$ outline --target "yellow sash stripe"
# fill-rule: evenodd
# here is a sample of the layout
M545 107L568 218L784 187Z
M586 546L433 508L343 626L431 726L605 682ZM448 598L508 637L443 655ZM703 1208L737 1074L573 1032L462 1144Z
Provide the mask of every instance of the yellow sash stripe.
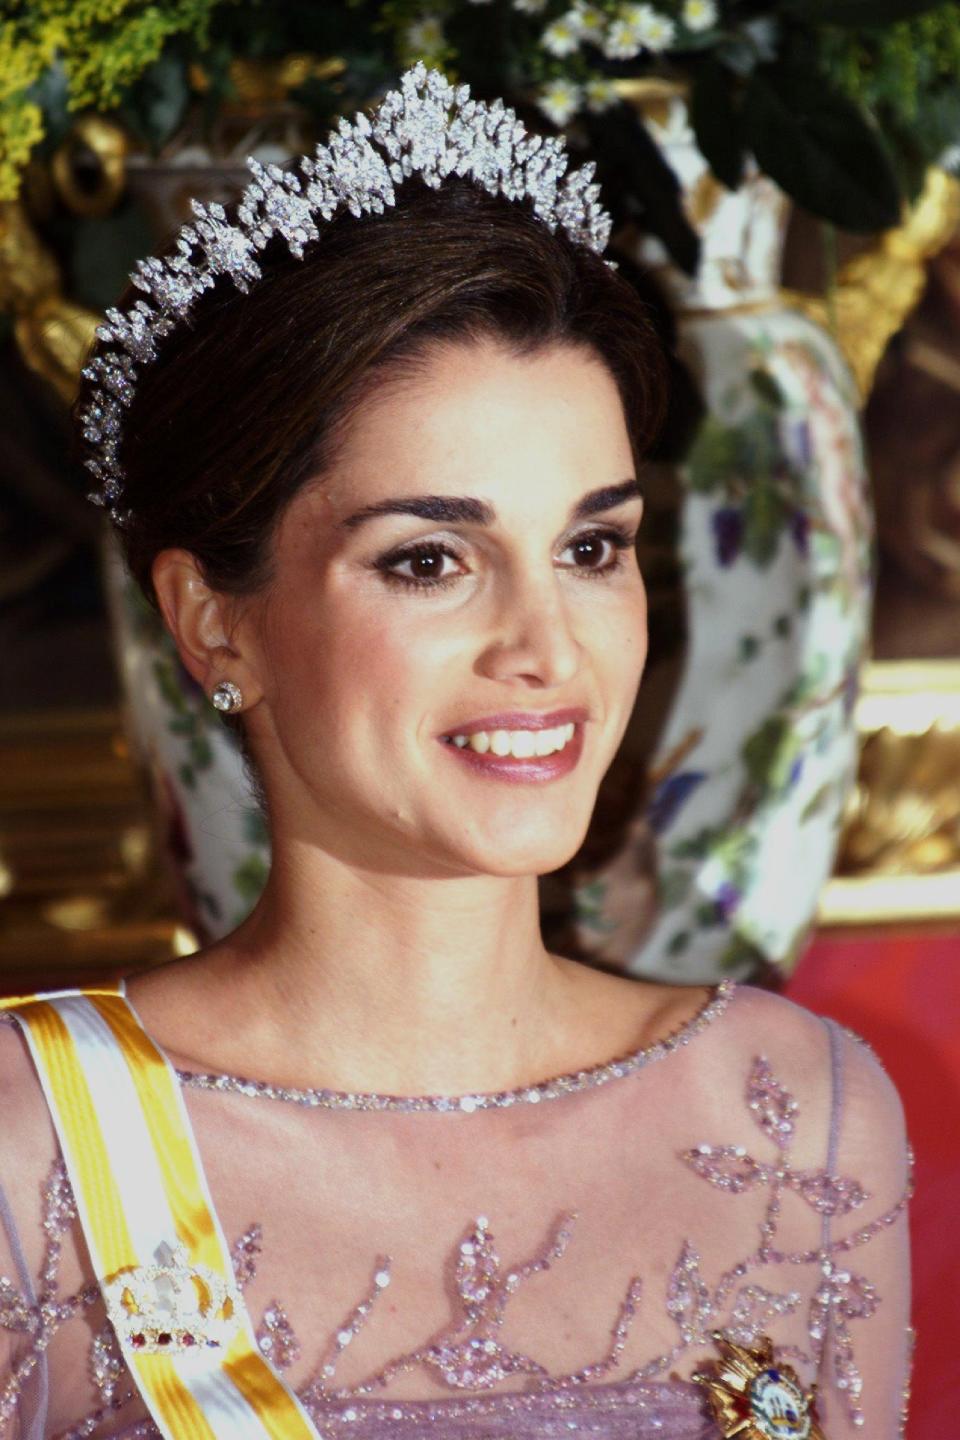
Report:
M92 1230L89 1238L95 1251L95 1261L101 1273L108 1277L124 1267L140 1264L128 1229L120 1196L114 1182L108 1154L85 1075L71 1033L53 1005L38 1000L22 1009L19 1017L29 1026L35 1049L43 1063L51 1092L56 1098L55 1122L69 1163L68 1168L84 1198Z
M101 986L86 987L81 991L74 988L67 991L40 992L24 995L0 996L0 1010L11 1009L34 1003L41 1000L50 1000L60 994L68 994L72 996L78 994L89 996L103 994L114 995L121 994L119 984L112 984L108 982Z
M244 1344L242 1331L231 1346L224 1363L224 1370L256 1414L273 1440L316 1440L316 1432L309 1421L305 1421L301 1408L288 1391L278 1385L276 1378L259 1352Z
M55 1100L54 1118L85 1223L84 1227L98 1272L107 1280L119 1270L142 1263L133 1245L84 1070L68 1028L53 1005L37 999L19 1010L19 1019L29 1027L36 1055L44 1069L50 1094ZM148 1394L156 1397L162 1415L176 1421L178 1440L217 1440L199 1408L166 1356L137 1356L134 1360ZM143 1363L155 1360L162 1362L157 1366Z

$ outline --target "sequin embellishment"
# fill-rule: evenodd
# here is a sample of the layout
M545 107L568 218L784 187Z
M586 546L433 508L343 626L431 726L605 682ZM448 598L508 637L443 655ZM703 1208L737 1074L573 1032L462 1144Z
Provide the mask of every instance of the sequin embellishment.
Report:
M296 1392L308 1413L331 1439L355 1435L419 1437L428 1426L442 1438L472 1434L546 1435L559 1434L567 1423L589 1430L586 1415L596 1414L596 1429L612 1436L647 1434L657 1414L670 1415L683 1434L693 1434L703 1388L667 1372L685 1353L722 1331L726 1343L747 1350L762 1347L773 1319L805 1310L810 1347L774 1346L766 1366L802 1389L789 1360L831 1374L851 1424L863 1425L862 1383L850 1329L876 1312L881 1300L870 1280L846 1267L846 1255L898 1221L912 1193L912 1180L896 1204L870 1223L808 1251L784 1251L778 1245L780 1200L787 1190L824 1218L856 1212L871 1197L857 1179L827 1170L802 1170L792 1162L792 1147L801 1119L800 1108L763 1056L755 1056L747 1074L744 1098L765 1149L700 1141L677 1153L678 1160L727 1204L744 1205L751 1196L763 1196L758 1243L717 1278L706 1271L695 1237L684 1239L666 1283L665 1305L677 1333L674 1345L609 1383L595 1385L619 1367L641 1299L641 1277L631 1277L600 1356L574 1373L551 1374L537 1357L507 1345L501 1327L510 1300L525 1280L559 1262L575 1239L576 1212L562 1213L538 1251L524 1260L504 1261L489 1218L478 1215L461 1234L453 1259L458 1312L446 1328L352 1385L338 1384L338 1358L358 1338L392 1279L391 1256L374 1256L366 1291L337 1327ZM35 1296L27 1299L9 1279L0 1279L0 1329L16 1340L14 1368L0 1384L0 1433L58 1329L94 1306L90 1369L100 1402L58 1440L85 1440L135 1399L111 1324L95 1319L100 1290L94 1282L63 1298L58 1293L57 1276L65 1234L78 1220L63 1161L57 1159L44 1190L43 1227L48 1241ZM304 1353L294 1314L274 1297L261 1309L256 1341L278 1371L287 1371ZM382 1393L394 1375L427 1371L453 1393L436 1401L396 1401ZM231 1254L237 1290L244 1291L257 1275L265 1241L260 1226L253 1223L234 1243ZM791 1394L769 1374L754 1393L759 1417L791 1424L786 1403ZM819 1277L801 1288L772 1287L763 1271L771 1265L815 1269ZM500 1381L519 1376L523 1388L497 1392ZM154 1437L146 1421L123 1434ZM742 1440L781 1435L754 1427Z
M182 1084L201 1089L231 1092L306 1106L345 1110L412 1112L464 1113L551 1100L620 1079L650 1063L660 1060L689 1043L724 1012L737 987L737 981L728 980L717 984L711 997L699 1011L669 1036L620 1058L575 1072L570 1072L536 1084L505 1091L455 1096L398 1096L377 1092L345 1092L323 1088L318 1089L287 1087L227 1074L208 1074L178 1069L176 1073Z

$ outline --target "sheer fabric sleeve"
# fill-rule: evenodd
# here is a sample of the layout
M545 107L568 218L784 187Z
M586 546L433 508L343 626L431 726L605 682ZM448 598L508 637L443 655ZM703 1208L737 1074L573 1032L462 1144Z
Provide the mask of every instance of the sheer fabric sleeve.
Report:
M38 1440L42 1437L46 1404L46 1372L37 1343L41 1323L33 1277L37 1236L28 1236L24 1222L29 1206L29 1197L39 1135L30 1136L31 1119L38 1115L29 1092L34 1089L27 1053L10 1017L0 1015L0 1073L0 1436L7 1440Z
M898 1092L873 1050L855 1033L830 1020L833 1098L826 1170L833 1177L854 1177L865 1195L863 1203L846 1213L823 1214L821 1280L814 1299L813 1319L822 1332L823 1347L818 1377L820 1415L829 1440L848 1440L855 1436L878 1440L899 1440L906 1432L906 1414L914 1336L910 1323L911 1286L907 1202L912 1191L913 1156L907 1139L903 1110Z

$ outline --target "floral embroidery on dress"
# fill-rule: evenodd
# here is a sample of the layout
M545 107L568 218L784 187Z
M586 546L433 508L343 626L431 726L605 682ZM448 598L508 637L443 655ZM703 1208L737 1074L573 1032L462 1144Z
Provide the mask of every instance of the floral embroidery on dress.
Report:
M626 1382L650 1382L668 1370L689 1347L708 1343L719 1328L740 1346L754 1345L774 1317L795 1313L803 1302L799 1291L777 1292L747 1277L768 1265L818 1266L821 1278L808 1306L809 1351L787 1344L776 1353L821 1368L830 1338L834 1377L852 1423L862 1424L862 1379L855 1357L849 1322L870 1318L881 1303L874 1285L838 1260L897 1221L913 1192L912 1152L907 1190L890 1210L852 1234L804 1251L781 1251L776 1245L782 1194L791 1189L822 1217L850 1214L871 1198L857 1180L824 1170L800 1171L790 1163L800 1106L774 1075L766 1058L753 1059L746 1085L745 1101L764 1140L775 1148L771 1157L756 1157L742 1146L701 1142L677 1155L698 1177L733 1198L765 1188L768 1192L756 1247L711 1284L702 1272L700 1254L692 1241L685 1239L667 1282L665 1304L679 1335L673 1347L625 1376ZM565 1212L541 1250L522 1263L504 1268L487 1216L478 1216L464 1233L455 1256L455 1283L462 1317L438 1336L393 1360L368 1379L350 1387L334 1387L338 1357L357 1337L391 1278L391 1257L376 1256L368 1290L330 1339L311 1378L296 1392L313 1419L322 1419L324 1406L373 1394L399 1373L424 1366L454 1391L485 1392L510 1375L527 1375L524 1390L545 1392L586 1385L617 1366L641 1299L641 1277L631 1277L604 1356L574 1373L551 1375L536 1359L505 1347L498 1335L511 1297L523 1283L562 1258L574 1234L576 1212ZM59 1327L101 1298L95 1282L58 1301L57 1274L65 1235L78 1216L63 1160L58 1157L43 1189L44 1258L33 1305L8 1278L0 1278L0 1329L31 1338L0 1394L0 1434L14 1410L18 1396ZM91 1340L90 1371L100 1400L95 1410L58 1439L81 1440L135 1399L116 1339L108 1322ZM282 1303L275 1298L265 1307L255 1333L260 1348L279 1372L290 1368L304 1348ZM256 1276L264 1239L260 1224L252 1224L234 1244L230 1253L238 1287L243 1291ZM147 1421L141 1434L156 1434Z
M788 1160L800 1106L778 1081L765 1057L755 1057L749 1074L745 1099L759 1127L780 1153L774 1163L759 1162L741 1146L701 1144L680 1156L702 1179L735 1195L766 1185L770 1192L760 1231L760 1243L755 1253L721 1277L712 1298L700 1279L695 1253L686 1247L676 1270L674 1290L667 1303L673 1314L686 1318L686 1333L701 1340L715 1324L730 1286L749 1269L767 1264L819 1265L823 1277L810 1302L808 1321L812 1352L793 1346L779 1347L778 1354L822 1366L828 1333L832 1326L834 1377L852 1423L862 1426L864 1419L860 1403L864 1383L855 1359L848 1321L869 1318L880 1304L876 1289L867 1279L837 1265L834 1257L867 1242L900 1216L913 1192L913 1154L909 1152L910 1175L905 1193L889 1211L851 1235L810 1250L784 1252L774 1246L783 1191L789 1187L822 1216L844 1215L860 1207L871 1197L856 1180L822 1170L797 1171ZM775 1297L757 1286L742 1287L726 1326L734 1340L746 1346L754 1342L766 1319L795 1309L802 1298L795 1293Z

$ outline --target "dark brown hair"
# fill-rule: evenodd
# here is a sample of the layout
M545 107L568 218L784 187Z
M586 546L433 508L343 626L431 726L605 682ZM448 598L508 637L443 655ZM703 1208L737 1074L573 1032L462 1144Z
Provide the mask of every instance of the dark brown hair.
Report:
M321 227L321 236L298 261L276 237L259 258L265 276L243 295L224 277L196 303L192 316L158 345L158 359L143 368L132 405L125 413L120 459L126 475L122 504L134 513L121 538L130 571L154 606L151 566L161 549L180 546L195 554L211 587L235 595L258 591L271 577L271 539L284 508L304 483L330 471L345 424L374 388L404 375L437 343L496 338L520 355L558 342L588 348L607 366L618 386L638 465L665 416L667 365L648 308L631 285L597 255L536 220L529 205L487 195L468 181L450 178L436 191L412 177L397 189L397 203L381 216L355 218L345 211ZM119 303L122 310L141 294L131 286ZM75 418L90 399L85 385L74 409Z

